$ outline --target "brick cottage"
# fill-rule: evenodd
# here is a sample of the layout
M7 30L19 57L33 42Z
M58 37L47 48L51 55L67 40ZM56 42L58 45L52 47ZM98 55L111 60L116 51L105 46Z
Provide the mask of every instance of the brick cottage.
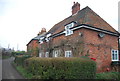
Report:
M78 2L74 2L73 6L72 7L72 15L60 22L56 24L47 32L43 35L38 37L39 43L39 47L38 45L39 51L39 57L77 57L86 56L96 60L97 64L97 72L103 72L109 70L107 69L111 69L111 65L112 61L119 61L118 44L119 33L104 20L91 9L88 6L80 10L80 5ZM30 43L28 43L28 49Z
M30 41L27 45L27 53L31 55L32 56L38 56L39 50L39 39L40 37L44 37L46 32L46 29L44 28L42 28L41 32L38 33L37 36L30 40Z

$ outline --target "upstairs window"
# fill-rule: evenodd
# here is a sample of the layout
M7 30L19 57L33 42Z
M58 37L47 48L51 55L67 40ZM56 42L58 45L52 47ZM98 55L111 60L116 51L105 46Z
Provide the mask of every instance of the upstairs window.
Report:
M40 37L39 42L41 45L43 42L44 37Z
M72 52L70 51L65 51L65 57L72 57Z
M50 33L46 35L46 37L50 37L51 35L51 33Z
M74 22L70 22L72 23L65 25L68 27L66 28L70 28L74 27Z
M47 34L45 39L47 43L48 42L49 42L51 34L50 32L49 34Z
M46 42L49 42L49 38L45 37L47 38L45 38Z
M74 22L71 23L66 25L65 28L65 36L67 36L73 34L73 30L69 29L73 27L74 27Z
M118 50L114 50L110 51L112 52L112 61L119 61L119 55Z

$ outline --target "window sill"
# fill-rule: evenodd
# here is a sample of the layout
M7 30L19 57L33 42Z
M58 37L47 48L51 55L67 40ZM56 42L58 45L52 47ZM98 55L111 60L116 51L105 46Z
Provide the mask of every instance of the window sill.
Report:
M120 67L120 61L112 61L111 64L112 66L116 65L119 65Z

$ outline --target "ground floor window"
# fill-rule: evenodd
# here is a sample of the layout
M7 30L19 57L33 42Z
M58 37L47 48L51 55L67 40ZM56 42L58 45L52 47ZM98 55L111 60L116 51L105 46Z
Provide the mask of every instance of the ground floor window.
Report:
M57 50L53 51L53 57L58 57L59 52L60 51Z
M119 61L119 55L118 50L114 50L110 51L112 52L112 61Z
M65 57L72 57L72 51L65 51Z
M42 57L42 53L39 53L39 57Z
M45 55L45 57L49 57L49 52L46 52Z

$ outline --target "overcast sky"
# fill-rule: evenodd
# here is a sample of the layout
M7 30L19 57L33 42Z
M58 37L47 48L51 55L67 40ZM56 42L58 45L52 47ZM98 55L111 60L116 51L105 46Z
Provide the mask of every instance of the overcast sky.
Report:
M0 46L7 48L9 44L10 49L11 48L17 49L17 45L19 50L26 50L26 45L33 37L37 36L38 32L40 31L42 27L44 27L48 30L47 31L57 23L71 15L71 8L73 4L74 1L77 2L79 2L81 6L80 7L81 9L87 6L88 6L113 27L117 30L118 30L118 2L119 0L0 0Z

